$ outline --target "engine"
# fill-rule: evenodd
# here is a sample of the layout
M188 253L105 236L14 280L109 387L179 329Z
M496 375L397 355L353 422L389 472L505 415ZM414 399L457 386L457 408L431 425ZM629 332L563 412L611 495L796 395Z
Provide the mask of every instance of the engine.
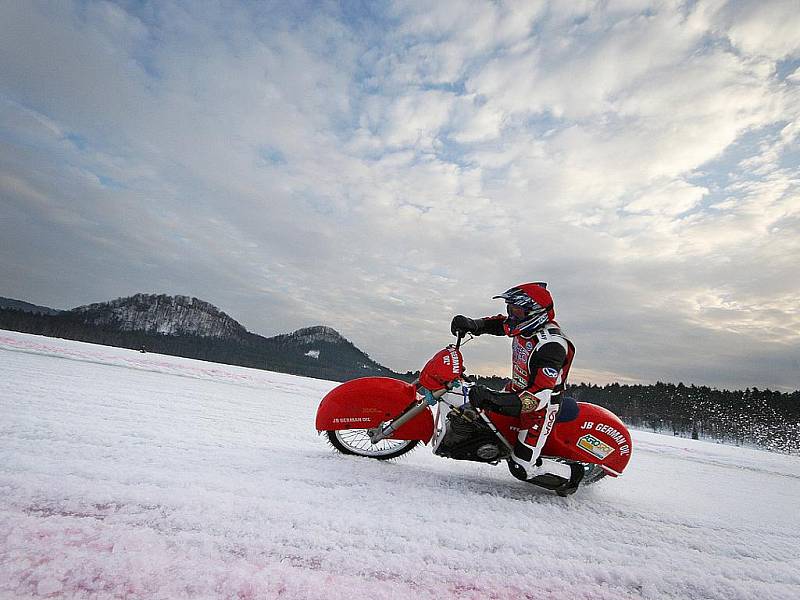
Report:
M477 417L473 411L469 410L463 412L453 409L447 414L445 422L446 432L435 452L437 455L458 460L465 460L492 463L507 457L509 454L506 448L487 425Z

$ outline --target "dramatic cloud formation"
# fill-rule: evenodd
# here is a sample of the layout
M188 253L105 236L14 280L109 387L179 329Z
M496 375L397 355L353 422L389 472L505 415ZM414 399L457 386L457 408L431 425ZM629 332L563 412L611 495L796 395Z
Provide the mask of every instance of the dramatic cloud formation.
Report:
M800 14L794 1L530 2L264 3L163 1L157 2L12 2L0 4L0 294L61 308L142 292L183 293L212 301L253 331L267 335L319 323L332 325L379 361L398 370L414 369L449 339L449 319L458 312L479 316L503 309L491 296L523 281L549 280L562 324L578 344L575 378L592 381L684 381L726 387L800 388ZM479 338L465 349L472 370L507 373L507 340Z

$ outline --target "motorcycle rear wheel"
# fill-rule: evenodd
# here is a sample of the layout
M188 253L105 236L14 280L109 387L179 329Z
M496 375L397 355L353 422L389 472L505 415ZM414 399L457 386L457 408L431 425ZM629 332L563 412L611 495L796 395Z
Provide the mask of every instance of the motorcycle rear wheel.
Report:
M607 474L599 465L591 463L576 462L555 458L556 461L569 465L575 464L583 466L584 471L584 475L580 482L580 487L584 487L588 485L593 484L604 478ZM528 481L546 489L554 490L562 485L566 480L556 475L548 474L543 474L530 479Z
M418 444L420 440L406 440L384 439L376 444L372 443L366 429L351 429L349 430L327 430L326 434L332 446L342 454L354 455L382 460L389 460L400 456L412 450Z
M586 472L582 481L580 485L584 486L592 484L604 478L607 474L599 465L591 464L587 465Z

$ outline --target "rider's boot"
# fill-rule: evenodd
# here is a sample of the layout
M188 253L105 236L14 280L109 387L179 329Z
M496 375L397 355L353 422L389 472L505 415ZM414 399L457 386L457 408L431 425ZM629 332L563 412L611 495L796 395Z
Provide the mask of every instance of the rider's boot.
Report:
M509 469L512 475L521 480L526 481L530 481L538 477L545 475L549 475L553 481L558 481L560 486L561 483L569 483L573 480L574 471L569 464L547 458L540 458L531 464L525 464L514 455L509 462Z
M515 477L529 481L535 478L541 478L536 481L551 489L572 478L572 471L567 464L540 456L553 425L559 406L552 404L534 412L528 416L529 428L519 432L518 436L509 465L510 470ZM550 477L541 477L546 475Z
M550 430L545 424L553 422L555 416L547 413L557 410L558 406L549 406L545 409L537 412L531 426L526 430L520 431L513 453L508 464L512 475L519 479L531 482L541 487L555 491L560 495L564 496L574 493L577 489L584 475L584 468L580 465L573 465L540 456Z
M582 464L569 464L572 472L568 481L555 490L558 495L564 497L575 493L577 490L585 474L585 470Z
M545 458L538 459L532 467L528 469L512 458L508 463L509 469L512 475L519 479L556 492L560 496L567 496L576 492L585 474L585 468L579 464L569 464Z

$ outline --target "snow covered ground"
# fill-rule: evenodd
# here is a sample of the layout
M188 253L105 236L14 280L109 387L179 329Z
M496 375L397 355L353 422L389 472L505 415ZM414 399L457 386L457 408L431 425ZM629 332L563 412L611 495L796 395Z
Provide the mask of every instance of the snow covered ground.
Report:
M505 469L432 457L427 446L390 463L336 455L314 429L314 409L333 383L218 364L0 331L0 598L338 598L602 599L645 598L786 600L800 597L800 458L637 432L631 466L621 479L604 481L565 500L513 479Z

